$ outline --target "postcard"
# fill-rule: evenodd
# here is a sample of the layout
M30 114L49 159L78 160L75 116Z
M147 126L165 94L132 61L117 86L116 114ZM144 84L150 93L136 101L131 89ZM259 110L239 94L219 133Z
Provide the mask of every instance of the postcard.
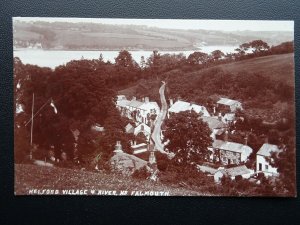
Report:
M14 84L14 137L15 195L51 195L170 196L237 196L248 197L255 196L296 197L296 161L294 37L294 22L269 20L197 20L175 19L137 19L13 17Z

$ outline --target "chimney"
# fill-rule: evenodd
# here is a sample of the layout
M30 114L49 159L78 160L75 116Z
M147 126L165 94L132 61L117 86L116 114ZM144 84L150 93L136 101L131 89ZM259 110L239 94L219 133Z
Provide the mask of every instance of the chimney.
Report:
M149 157L149 161L150 165L151 165L156 163L156 159L155 156L154 151L151 151Z
M173 104L173 99L170 99L169 102L170 106L174 105Z
M122 153L123 151L122 150L122 146L120 141L117 141L115 147L114 153Z
M245 139L244 137L245 141L244 145L247 145L248 143L248 135L246 135Z
M268 136L266 134L265 141L266 144L269 143L268 138Z
M222 121L222 114L220 112L218 115L218 120L221 121Z
M216 112L216 107L214 105L213 109L213 113L215 116Z
M224 141L227 142L228 140L228 131L226 130L225 132Z
M147 148L149 152L150 150L149 160L149 164L152 165L156 163L156 160L154 152L154 144L153 146L151 139L150 142L149 141Z
M136 97L134 96L133 95L132 100L136 100Z
M149 103L149 97L145 97L145 103Z

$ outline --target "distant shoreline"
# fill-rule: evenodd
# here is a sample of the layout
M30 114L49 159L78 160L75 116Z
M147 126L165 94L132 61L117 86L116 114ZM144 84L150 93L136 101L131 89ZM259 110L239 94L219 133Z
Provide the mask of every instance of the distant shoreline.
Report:
M14 48L13 51L24 51L28 50L35 51L119 51L126 50L130 52L133 51L139 52L137 51L156 51L154 50L161 51L200 51L201 49L202 48L197 48L189 49L191 48L183 49L49 49L31 48Z

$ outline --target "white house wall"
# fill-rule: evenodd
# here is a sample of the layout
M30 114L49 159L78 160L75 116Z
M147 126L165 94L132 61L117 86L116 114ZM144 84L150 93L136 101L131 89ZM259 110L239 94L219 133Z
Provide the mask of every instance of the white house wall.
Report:
M256 171L259 172L263 172L265 175L266 176L278 175L277 168L273 168L267 161L265 157L266 156L257 155L256 160ZM259 166L260 162L262 166L262 170L259 170ZM266 169L266 164L268 167L268 169Z

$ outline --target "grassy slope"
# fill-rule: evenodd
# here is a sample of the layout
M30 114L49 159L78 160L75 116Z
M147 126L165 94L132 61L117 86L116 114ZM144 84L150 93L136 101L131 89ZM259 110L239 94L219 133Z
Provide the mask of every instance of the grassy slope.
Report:
M69 190L74 189L87 189L119 191L126 190L130 192L134 190L137 191L168 191L172 195L212 195L207 193L199 192L185 188L179 187L179 185L169 185L167 186L159 182L155 183L147 180L139 180L128 177L124 177L113 173L108 174L101 172L96 173L92 172L60 168L52 168L40 166L20 164L15 164L15 194L20 195L26 195L30 189L48 189L61 190L65 189Z
M286 82L294 87L295 80L294 82L294 54L290 53L292 54L288 54L274 55L268 56L255 58L242 61L216 66L221 68L225 71L232 73L238 73L244 71L251 73L260 73L264 75L268 76L273 79L282 81Z
M269 77L276 80L286 82L293 87L295 85L294 64L294 54L290 54L274 55L256 58L215 66L224 70L231 73L241 73L245 70L248 74L259 73ZM152 92L154 96L157 92L157 98L158 96L158 91L160 83L156 80L152 81L142 81L135 85L119 91L118 93L125 95L130 97L138 95L141 82L142 86L149 87L148 90L144 89L146 93ZM196 79L197 81L198 71L195 71L190 73L186 73L185 75L193 84L192 80ZM214 67L210 67L209 70Z

